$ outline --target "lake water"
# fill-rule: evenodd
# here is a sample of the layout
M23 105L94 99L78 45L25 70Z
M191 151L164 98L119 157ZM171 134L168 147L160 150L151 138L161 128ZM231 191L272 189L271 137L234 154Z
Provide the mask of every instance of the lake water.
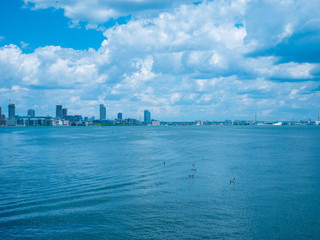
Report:
M175 126L169 127L52 127L0 128L0 239L194 239L320 239L320 126ZM234 177L236 183L229 183Z

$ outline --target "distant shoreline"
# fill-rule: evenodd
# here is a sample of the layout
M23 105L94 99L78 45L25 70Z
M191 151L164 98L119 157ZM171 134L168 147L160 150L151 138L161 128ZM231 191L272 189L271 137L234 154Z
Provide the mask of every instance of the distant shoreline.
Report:
M74 125L76 126L70 125L63 125L43 126L30 126L26 125L26 126L21 125L11 126L0 126L0 128L29 128L50 127L54 127L58 128L63 127L110 127L160 127L185 126L203 127L216 126L263 126L261 127L268 126L276 126L274 127L283 126L320 126L319 124L284 124L280 125L274 124L206 124L202 125L190 124L171 124L151 125L147 125L139 124L133 125L126 124L128 125L107 124L103 124L101 125Z

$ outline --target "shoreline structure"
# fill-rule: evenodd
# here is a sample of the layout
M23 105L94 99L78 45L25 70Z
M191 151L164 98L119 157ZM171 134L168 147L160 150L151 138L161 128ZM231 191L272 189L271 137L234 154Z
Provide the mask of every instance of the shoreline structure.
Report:
M104 104L100 104L100 119L96 120L95 117L82 117L82 115L67 115L67 108L63 108L62 105L56 104L56 117L48 116L35 116L35 109L28 109L27 116L20 116L15 114L15 104L10 103L8 106L8 117L1 113L1 106L0 109L0 126L6 126L10 127L19 126L25 127L26 126L101 126L143 126L147 125L156 126L201 126L205 125L209 126L216 125L232 126L237 125L273 125L277 126L282 125L320 125L319 114L317 122L310 119L306 121L302 120L298 121L293 120L289 121L257 121L257 113L255 113L255 120L228 120L222 121L208 120L204 121L200 120L190 121L162 121L151 119L151 113L147 110L144 111L144 121L139 120L132 118L123 119L121 111L114 120L106 119L106 109Z
M30 125L27 121L23 124L7 125L0 125L0 127L108 127L115 126L119 127L134 126L140 127L138 126L320 126L320 121L298 121L292 122L286 121L280 122L260 121L256 123L249 121L243 121L221 122L200 121L188 122L166 122L154 121L150 124L144 124L143 122L135 124L130 124L108 123L93 123L82 121L74 122L67 124L44 124L38 123ZM111 121L110 119L106 121Z

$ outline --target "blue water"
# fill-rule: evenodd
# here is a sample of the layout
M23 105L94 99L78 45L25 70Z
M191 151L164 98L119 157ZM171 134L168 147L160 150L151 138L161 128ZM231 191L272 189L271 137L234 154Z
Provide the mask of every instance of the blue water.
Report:
M320 126L179 126L174 127L54 127L0 128L0 239L216 239L320 239ZM234 177L236 183L229 183ZM194 173L194 178L187 177ZM198 171L190 171L194 167Z

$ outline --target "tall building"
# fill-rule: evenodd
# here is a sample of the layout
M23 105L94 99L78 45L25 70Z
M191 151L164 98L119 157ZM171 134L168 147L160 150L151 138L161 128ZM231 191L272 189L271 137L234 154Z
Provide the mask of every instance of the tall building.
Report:
M27 116L30 117L35 117L35 110L33 109L29 109L27 113Z
M62 111L62 105L56 105L56 119L62 119L63 114Z
M63 119L67 119L67 108L63 108L62 111L62 117Z
M15 104L9 104L8 109L8 118L11 119L15 119Z
M100 120L106 120L106 108L104 104L100 104Z
M15 104L9 104L8 107L8 118L6 122L6 125L9 126L16 126L17 120L16 122L15 109Z
M147 110L145 110L144 113L144 123L146 124L150 124L151 122L151 115L149 111Z
M118 120L122 120L122 113L118 113L117 118Z

